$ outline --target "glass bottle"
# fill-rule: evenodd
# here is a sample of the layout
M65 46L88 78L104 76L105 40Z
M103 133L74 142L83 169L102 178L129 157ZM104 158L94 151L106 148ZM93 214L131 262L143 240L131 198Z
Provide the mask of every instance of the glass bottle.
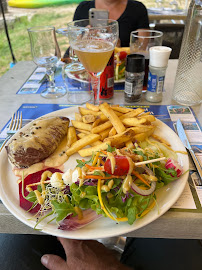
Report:
M126 102L130 103L139 101L141 99L143 86L144 77L145 71L144 73L145 67L145 58L143 55L135 54L130 54L129 56L128 54L126 61L125 80L124 96Z
M168 62L169 57L172 50L170 47L162 46L154 46L149 49L150 58L149 65L149 71L148 84L147 91L145 97L147 101L152 102L160 102L162 99L162 94L164 85L164 81Z
M183 105L196 105L201 103L202 99L202 0L192 0L189 7L183 38L179 59L174 87L172 97L174 100Z

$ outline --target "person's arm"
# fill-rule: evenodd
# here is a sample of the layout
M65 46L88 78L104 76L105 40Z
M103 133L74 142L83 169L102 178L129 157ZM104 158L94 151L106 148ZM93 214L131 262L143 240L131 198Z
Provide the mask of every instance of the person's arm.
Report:
M79 270L83 269L94 270L118 270L116 269L123 270L128 270L132 269L120 263L112 251L108 249L102 244L94 240L71 240L62 238L58 238L62 245L65 251L66 257L66 261L60 257L55 255L50 254L46 254L42 256L41 261L44 266L50 270Z

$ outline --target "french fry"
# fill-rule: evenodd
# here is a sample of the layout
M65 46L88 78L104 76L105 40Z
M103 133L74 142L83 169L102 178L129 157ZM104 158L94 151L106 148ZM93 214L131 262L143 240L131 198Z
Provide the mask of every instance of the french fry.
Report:
M96 134L90 134L88 135L83 138L78 140L74 143L71 146L66 152L67 157L68 156L72 156L71 155L77 152L83 148L88 145L90 145L94 142L100 139L100 135Z
M144 109L140 108L139 108L132 110L132 111L125 114L121 116L120 115L120 120L123 120L125 118L132 118L138 116L139 114L144 112Z
M130 141L126 142L126 144L125 144L127 148L131 149L135 148L133 143L130 139Z
M132 127L128 128L131 129L135 131L135 134L144 133L148 132L149 131L155 127L152 125L140 125L136 127Z
M86 135L87 134L80 132L82 133L78 133L77 136L80 140L81 139L85 137Z
M103 143L102 141L98 140L98 141L93 142L95 143L91 143L91 146L95 146L99 145Z
M145 133L140 133L135 135L133 139L133 141L137 141L140 142L145 140L150 136L152 135L155 129L154 127L153 129L152 129L149 131Z
M102 141L99 140L94 142L90 145L92 146L95 146L103 143L102 142ZM80 133L77 135L79 139L83 138L87 135L84 133Z
M145 115L137 118L140 119L144 119L150 122L153 122L157 119L152 115Z
M83 133L89 135L87 134L91 134L91 132L86 130L78 129L75 130L78 132Z
M118 147L124 143L128 142L128 141L132 140L135 135L135 133L132 129L128 129L128 130L124 132L111 137L109 137L104 140L105 143L105 141L109 141L111 142L111 146L113 146Z
M104 123L93 128L92 128L91 132L94 133L100 133L105 130L111 127L112 127L112 123L109 121L108 121Z
M99 106L101 111L102 111L105 116L110 120L112 124L115 128L117 132L117 133L121 133L125 131L126 128L125 128L123 124L119 118L115 113L110 107L107 103L104 103Z
M150 135L153 136L151 137L158 141L165 144L170 147L171 146L169 142L163 138L155 134Z
M101 140L103 140L107 137L109 136L109 131L110 133L111 128L109 128L99 133L100 137L101 135Z
M81 122L82 122L82 118L81 114L77 113L75 113L75 120Z
M96 117L97 116L91 115L84 115L82 118L83 122L88 124L89 123L93 123L95 121Z
M81 157L85 157L90 156L94 153L92 152L95 152L103 150L107 150L108 146L109 145L111 144L110 141L107 141L99 145L92 147L83 149L78 151L78 153L79 153Z
M77 137L75 128L72 126L71 125L68 129L67 136L67 147L70 147L73 143L77 141Z
M92 125L77 121L73 120L71 121L73 126L76 128L85 130L90 131L91 131L92 127Z
M99 116L97 116L95 121L92 125L92 129L93 128L99 125L101 121L101 120Z
M150 112L145 112L137 116L139 117L143 117L147 115L150 115Z
M109 145L120 148L125 146L133 150L134 146L133 142L142 141L146 139L153 134L155 127L151 122L155 121L155 117L148 112L144 112L143 108L132 109L119 106L121 105L111 105L104 103L98 106L88 103L87 103L85 108L79 106L79 113L75 113L75 120L72 120L73 127L70 127L67 139L67 147L70 148L66 151L67 157L77 152L83 157L92 155L92 153L101 150L106 150ZM153 138L160 141L160 137L154 135ZM86 146L90 146L87 149Z
M117 111L125 114L126 113L133 111L133 109L131 109L124 107L110 107L115 111Z
M95 105L88 103L86 103L86 108L93 111L98 112L99 112L99 107Z
M112 127L109 133L109 137L113 136L117 134L116 129L113 127Z
M124 114L118 111L114 111L115 114L119 117L123 115Z
M127 126L137 126L146 122L146 119L144 118L138 118L140 119L136 118L126 118L122 120L122 123Z
M102 121L106 121L108 120L106 116L101 112L97 112L83 108L84 107L79 107L79 111L81 115L87 115L91 114L97 116L99 116L101 120Z

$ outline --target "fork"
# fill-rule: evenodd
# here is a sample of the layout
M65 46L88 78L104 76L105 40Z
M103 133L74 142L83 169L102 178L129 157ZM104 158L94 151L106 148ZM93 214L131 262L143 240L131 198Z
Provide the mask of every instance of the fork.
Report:
M7 132L7 136L0 148L0 152L1 151L9 139L22 127L22 112L20 113L19 111L17 114L17 112L13 114L11 120L8 131Z

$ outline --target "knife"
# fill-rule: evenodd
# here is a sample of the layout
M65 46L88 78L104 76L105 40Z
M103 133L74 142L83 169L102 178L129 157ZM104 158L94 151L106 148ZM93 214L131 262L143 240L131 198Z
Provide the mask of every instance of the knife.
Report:
M182 124L180 120L181 119L178 119L176 124L178 135L185 147L189 152L192 158L197 170L200 177L202 180L202 169L200 164L198 160L195 155L194 151L192 149L185 132Z

